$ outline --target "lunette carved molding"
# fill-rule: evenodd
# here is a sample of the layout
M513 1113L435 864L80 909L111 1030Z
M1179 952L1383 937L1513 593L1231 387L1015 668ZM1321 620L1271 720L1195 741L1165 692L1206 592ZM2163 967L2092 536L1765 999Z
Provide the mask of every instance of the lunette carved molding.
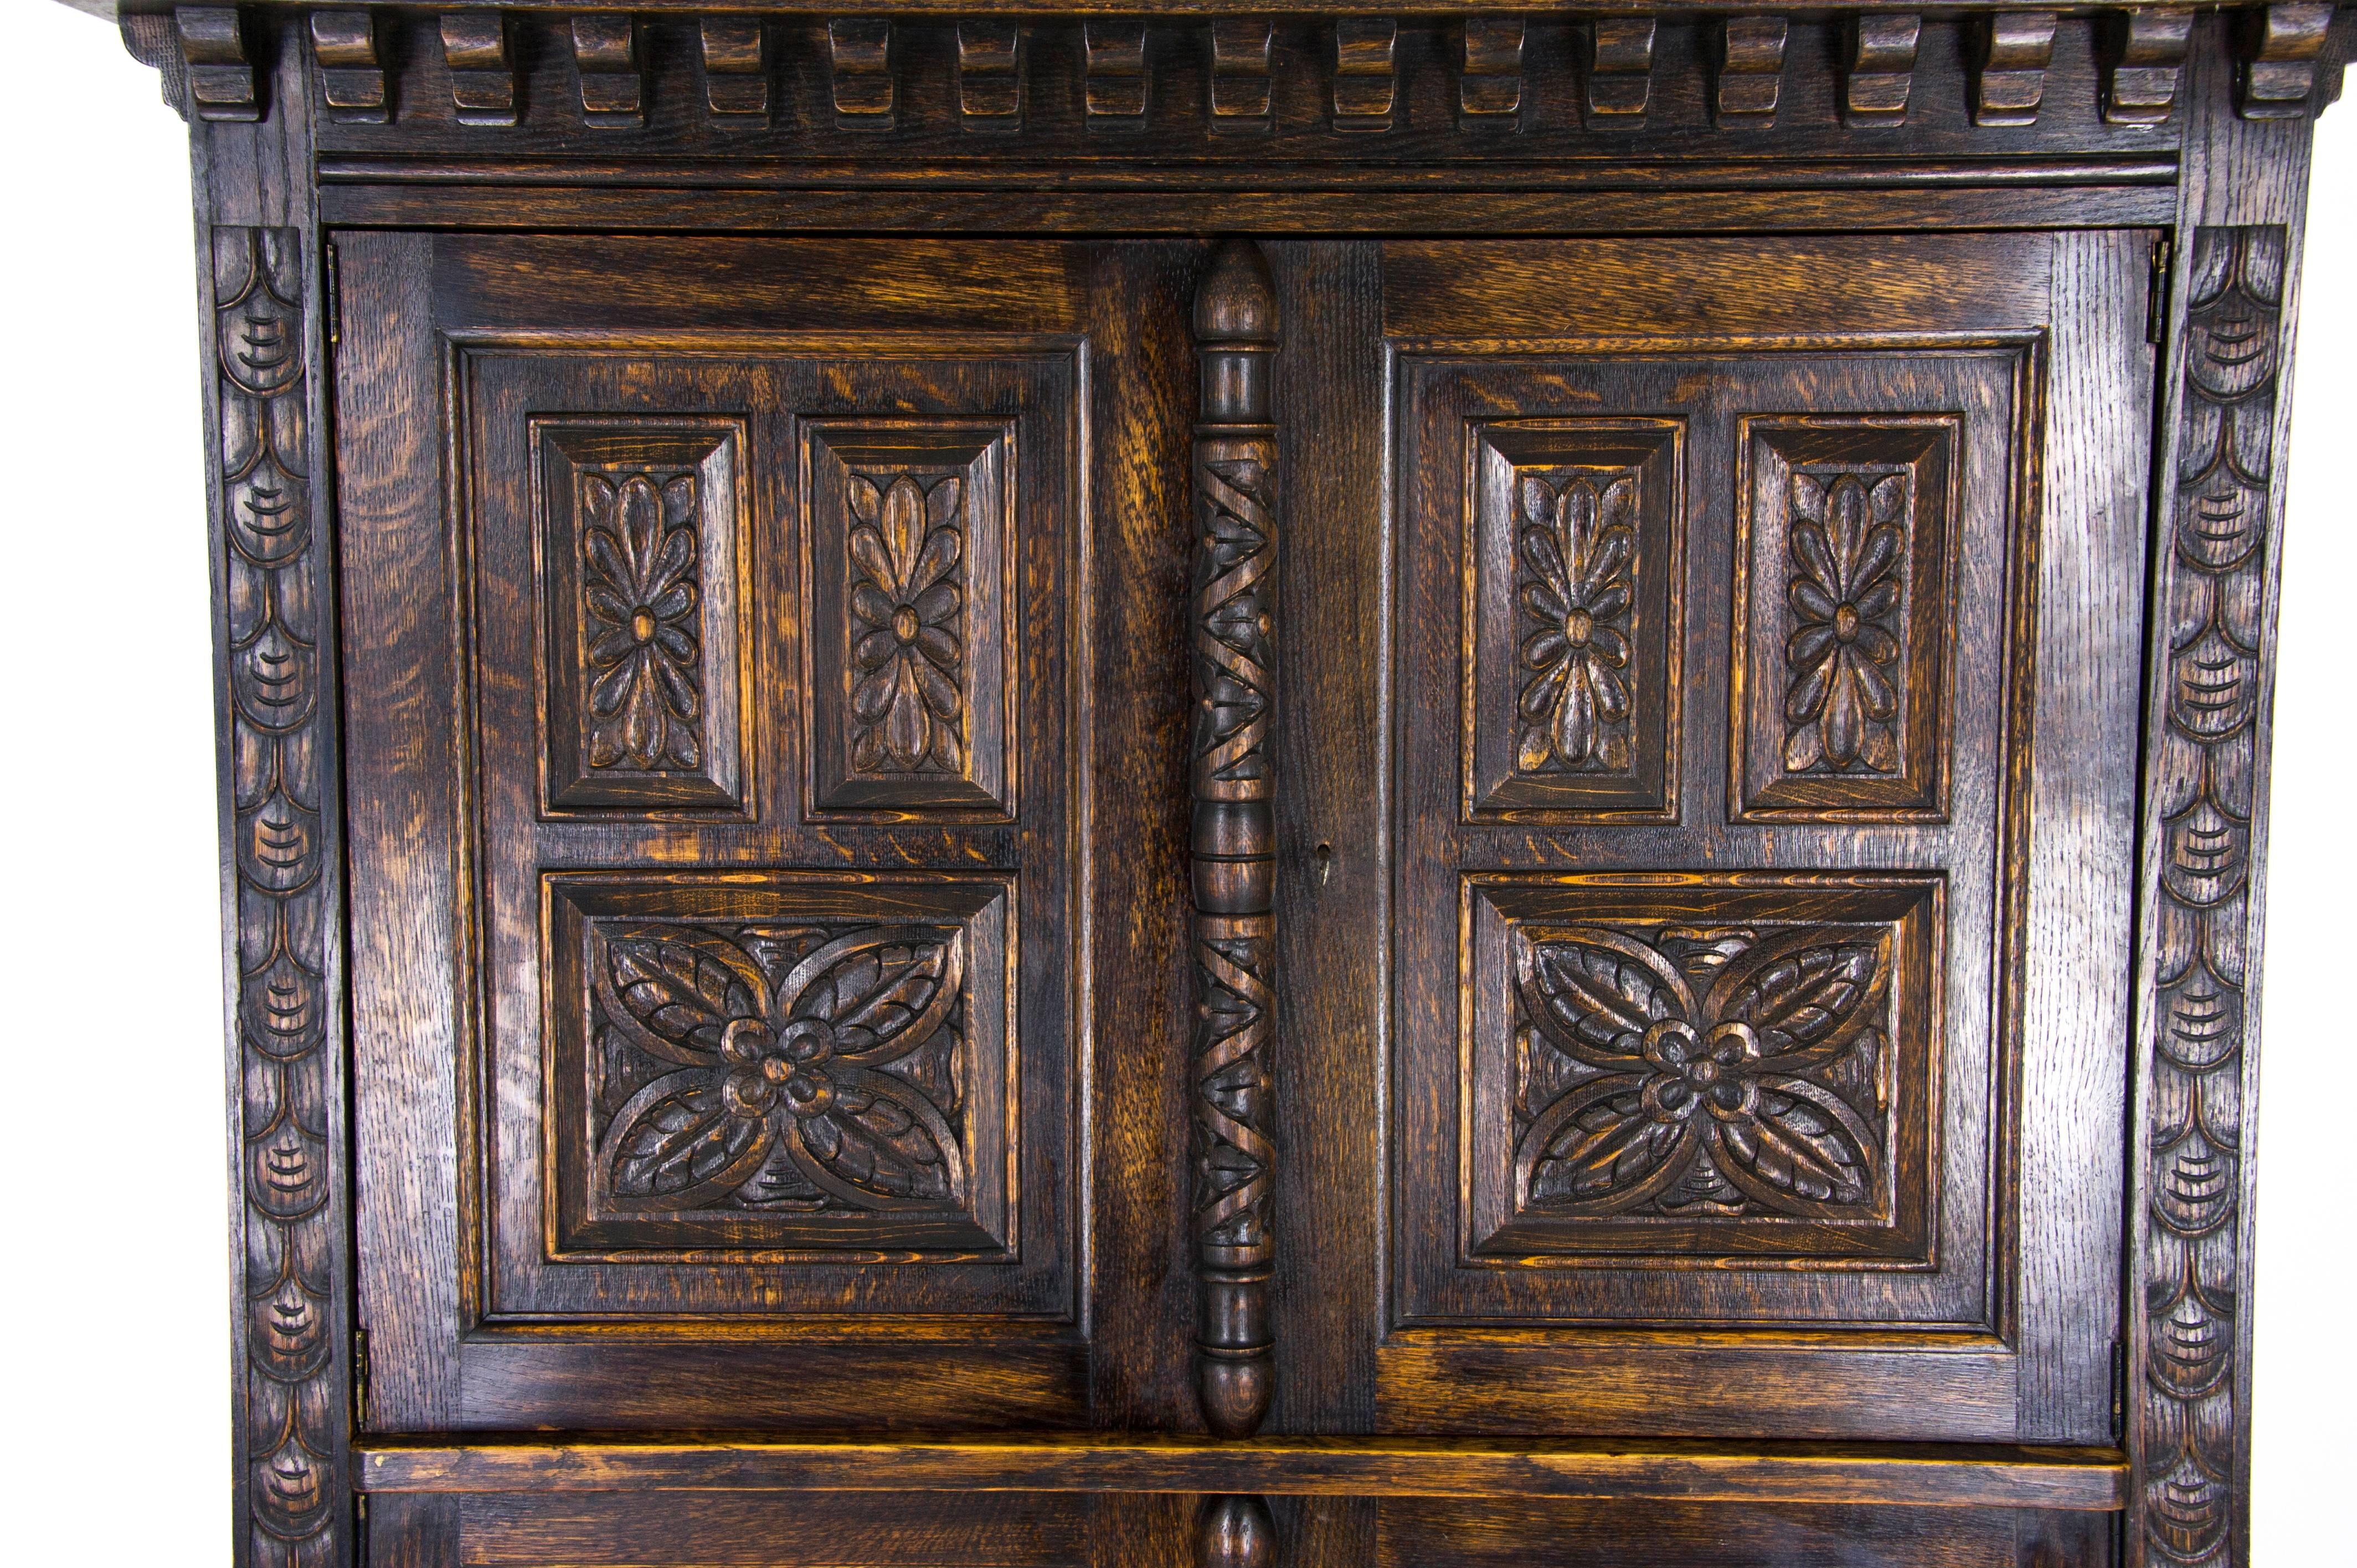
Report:
M2247 1026L2253 940L2251 834L2258 783L2268 599L2287 242L2282 227L2199 228L2191 237L2173 494L2157 588L2155 734L2148 746L2146 820L2150 935L2143 1007L2137 1278L2132 1322L2141 1339L2142 1384L2131 1396L2136 1505L2146 1561L2221 1568L2233 1560L2239 1495L2239 1404L2249 1386L2235 1348L2250 1268L2242 1252Z
M328 944L335 918L322 832L328 757L322 701L323 570L307 452L309 413L301 235L296 229L221 227L211 233L235 878L236 1030L239 1043L244 1382L241 1391L249 1561L258 1568L290 1568L337 1560L347 1517L344 1467L348 1429L338 1357L340 1157L332 1144L334 1107L341 1095L332 1042Z
M1278 328L1273 283L1257 246L1232 240L1221 247L1195 297L1194 329L1201 376L1201 406L1193 446L1192 689L1196 706L1191 744L1193 938L1199 1009L1192 1052L1193 1226L1200 1292L1199 1393L1207 1424L1222 1436L1249 1436L1265 1418L1274 1391L1266 1292L1274 1256L1268 1213L1273 1176L1269 1051L1274 1022L1273 623L1278 516L1270 377Z

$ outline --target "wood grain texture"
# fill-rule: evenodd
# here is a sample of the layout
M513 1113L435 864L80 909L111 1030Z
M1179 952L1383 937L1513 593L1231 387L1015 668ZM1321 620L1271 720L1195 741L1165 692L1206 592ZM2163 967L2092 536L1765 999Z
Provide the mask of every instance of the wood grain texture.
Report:
M2132 910L2135 781L2100 759L2126 755L2136 732L2136 693L2127 681L2048 678L2036 682L2031 714L2039 760L2018 799L2025 874L2020 976L2022 1028L2012 1205L2019 1218L2024 1273L2019 1306L2022 1436L2031 1441L2113 1441L2111 1343L2119 1330L2115 1293L2122 1208L2124 1094L2118 1044L2130 1034L2127 970L2093 955L2126 951ZM2149 484L2153 353L2145 342L2138 274L2149 272L2150 239L2107 233L2067 238L2053 250L2054 334L2035 555L2036 667L2050 671L2117 671L2132 667L2142 647L2142 540Z
M367 1447L361 1483L371 1493L598 1492L625 1489L720 1491L1193 1491L1222 1487L1291 1497L1540 1497L2113 1509L2124 1496L2124 1459L2115 1450L1778 1446L1747 1449L1699 1444L1321 1438L1227 1439L1080 1437L956 1443L774 1443L698 1445L599 1444Z
M1507 171L1536 156L1613 166L1652 157L1966 156L2007 160L2044 152L2152 151L2151 114L2167 118L2172 12L2158 7L2060 18L2046 64L1996 67L2003 108L1985 113L1986 12L1920 16L1832 8L1742 18L1730 35L1715 16L1675 8L1609 7L1577 20L1498 8L1425 16L1329 6L1321 12L1025 16L1020 6L964 15L903 6L861 15L639 9L641 72L596 72L622 94L642 81L638 115L584 100L569 15L530 8L442 10L457 52L395 42L432 28L429 19L386 11L387 119L337 121L323 130L329 147L480 158L576 154L592 139L599 155L853 157L874 168L958 178L975 156L1250 167L1265 159L1305 160L1344 178L1422 165ZM2308 91L2292 92L2312 32L2284 18L2255 46L2263 101L2305 114ZM759 104L715 110L702 23L734 16L757 26L759 50L728 55L729 91L763 91ZM1019 53L971 30L1021 27ZM2022 116L2023 70L2036 74L2035 115Z
M429 12L254 3L132 13L121 27L192 124L208 325L239 1281L238 1551L246 1564L640 1563L2088 1563L2158 1568L2246 1560L2255 1080L2280 477L2309 128L2357 35L2330 5L1721 14L1615 0L1575 16L1513 1L1410 17L1346 0L1293 12L909 3L855 16L805 4L452 2ZM1254 234L1274 322L1225 310L1202 233ZM1191 746L1186 663L1208 652L1209 742ZM1251 1374L1198 1399L1189 1346Z
M343 965L345 832L336 690L335 525L329 490L325 267L302 164L309 157L311 124L299 52L274 32L249 37L234 12L205 10L178 16L196 116L191 136L199 287L209 369L202 400L212 582L231 1202L232 1557L242 1568L274 1568L333 1559L353 1549L349 1448L353 1410L350 1155Z
M1296 647L1315 651L1276 664L1276 748L1287 764L1275 797L1277 968L1293 981L1278 991L1276 1032L1285 1050L1286 1088L1275 1101L1276 1139L1289 1155L1276 1166L1274 1208L1282 1249L1271 1290L1279 1378L1269 1430L1295 1434L1372 1432L1382 1155L1376 1118L1386 1001L1384 945L1366 937L1383 924L1392 882L1383 820L1389 787L1382 643L1389 588L1385 559L1381 252L1366 242L1309 242L1270 247L1280 315L1288 326L1275 365L1279 463L1295 512L1317 522L1285 534L1277 612Z
M1762 1543L1773 1541L1773 1562L1794 1568L2093 1568L2109 1560L2107 1521L2070 1514L1992 1509L1922 1509L1799 1506L1739 1510L1663 1503L1595 1505L1510 1500L1492 1505L1455 1502L1403 1502L1383 1504L1378 1562L1389 1568L1503 1568L1506 1564L1578 1568L1634 1562L1689 1568L1729 1568L1759 1562Z
M2222 27L2204 20L2186 87L2193 127L2171 274L2148 621L2139 888L2134 1135L2129 1170L2128 1445L2136 1466L2128 1552L2130 1563L2241 1563L2248 1559L2252 1242L2256 1173L2254 1159L2274 639L2283 518L2282 471L2308 176L2306 122L2237 119Z
M1228 241L1217 250L1195 297L1193 320L1201 392L1191 463L1194 532L1189 668L1192 706L1189 784L1193 805L1190 844L1197 1022L1190 1056L1192 1220L1199 1293L1198 1391L1205 1422L1222 1436L1248 1436L1261 1425L1275 1392L1266 1295L1275 1256L1271 1194L1278 1151L1269 1136L1275 1051L1274 800L1280 770L1274 744L1275 623L1283 507L1270 376L1281 328L1266 260L1249 241ZM1266 1518L1244 1509L1203 1530L1240 1563L1258 1560Z

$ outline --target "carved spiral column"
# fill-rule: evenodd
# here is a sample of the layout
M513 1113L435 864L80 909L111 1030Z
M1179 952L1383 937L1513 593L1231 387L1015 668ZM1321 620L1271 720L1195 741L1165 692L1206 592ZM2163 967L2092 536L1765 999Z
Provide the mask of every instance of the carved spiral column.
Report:
M1199 1280L1199 1398L1208 1426L1221 1436L1249 1436L1265 1417L1274 1386L1266 1294L1274 1254L1267 1218L1275 1149L1269 1138L1274 852L1270 736L1274 693L1272 644L1276 527L1271 372L1277 327L1274 291L1264 257L1250 241L1230 241L1220 249L1196 296L1194 321L1202 390L1192 457L1195 529L1191 646L1195 714L1191 749L1193 936L1198 996L1193 1047L1193 1233Z

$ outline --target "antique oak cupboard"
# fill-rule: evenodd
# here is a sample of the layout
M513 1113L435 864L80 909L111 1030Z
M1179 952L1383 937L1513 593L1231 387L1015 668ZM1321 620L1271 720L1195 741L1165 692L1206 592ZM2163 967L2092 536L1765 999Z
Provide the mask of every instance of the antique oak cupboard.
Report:
M2250 1159L2274 607L2309 135L2357 33L2329 4L2074 10L1487 4L1415 14L1340 0L1281 12L912 0L853 16L793 0L154 7L124 0L120 27L191 122L204 296L238 1208L237 1549L252 1567L543 1565L2233 1564L2247 1558Z

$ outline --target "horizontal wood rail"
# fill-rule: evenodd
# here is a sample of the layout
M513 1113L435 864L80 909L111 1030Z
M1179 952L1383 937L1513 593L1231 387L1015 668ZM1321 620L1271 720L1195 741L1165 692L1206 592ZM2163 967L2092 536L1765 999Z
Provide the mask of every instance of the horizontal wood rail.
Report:
M1039 1439L756 1441L707 1443L489 1443L458 1446L378 1442L359 1451L360 1485L364 1491L434 1493L673 1490L1022 1490L1115 1492L1241 1492L1286 1495L1510 1496L1760 1503L1842 1503L2106 1511L2126 1506L2126 1457L2115 1449L1808 1444L1743 1447L1706 1442L1483 1441L1406 1438L1264 1438L1227 1442L1194 1437L1079 1435Z

